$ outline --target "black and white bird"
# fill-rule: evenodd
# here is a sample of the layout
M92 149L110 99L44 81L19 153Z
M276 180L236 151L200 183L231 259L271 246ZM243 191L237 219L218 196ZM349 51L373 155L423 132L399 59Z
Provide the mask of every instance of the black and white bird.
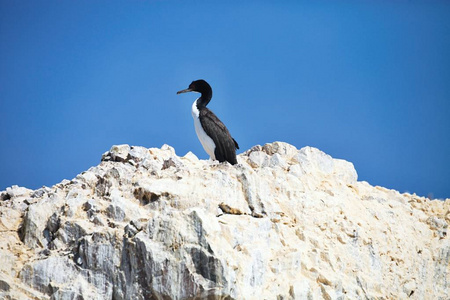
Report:
M238 143L233 139L225 125L223 124L213 112L206 107L212 97L212 90L209 84L204 80L196 80L191 83L187 89L176 92L179 94L189 92L197 92L202 95L196 100L195 100L192 106L192 116L194 120L195 130L200 141L204 149L210 156L212 160L217 160L221 162L227 161L233 165L237 163L236 154L236 149L239 149Z

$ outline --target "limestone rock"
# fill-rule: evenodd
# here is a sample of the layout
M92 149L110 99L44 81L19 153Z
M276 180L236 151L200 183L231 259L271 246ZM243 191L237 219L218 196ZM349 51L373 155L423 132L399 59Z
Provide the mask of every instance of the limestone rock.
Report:
M106 158L110 158L111 160L119 162L123 162L129 159L130 150L130 146L125 144L126 145L116 145L112 146L109 152L104 154L102 158L104 160L106 160Z
M238 156L238 165L200 160L191 152L180 158L172 147L165 145L159 149L124 145L114 146L102 156L101 163L78 175L73 180L32 191L15 185L0 193L0 298L11 299L368 299L447 299L450 289L449 270L450 244L447 232L450 219L450 198L442 202L369 185L359 181L352 163L334 158L313 147L296 148L283 142L275 142L261 146L255 146Z

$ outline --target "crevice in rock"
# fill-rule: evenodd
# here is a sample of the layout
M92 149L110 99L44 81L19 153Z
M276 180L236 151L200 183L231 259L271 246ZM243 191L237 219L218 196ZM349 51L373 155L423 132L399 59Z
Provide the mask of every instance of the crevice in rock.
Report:
M209 252L210 254L214 254L214 253L211 247L206 238L207 233L206 232L203 227L202 219L198 216L198 215L195 211L190 214L194 226L193 230L194 229L197 235L198 240L198 244Z
M4 291L7 292L9 291L11 287L10 284L9 284L5 281L4 280L0 280L0 291Z
M47 225L46 229L47 229L53 234L57 232L60 227L61 223L61 220L59 216L55 213L50 216L50 217L47 221Z
M178 160L172 157L171 158L164 160L161 170L165 170L171 167L178 168L179 168L184 165Z
M266 214L264 210L263 205L260 199L255 199L258 201L260 205L260 209L256 209L255 207L258 203L254 203L254 200L252 196L252 192L250 187L250 183L245 173L243 173L236 177L241 184L243 193L246 201L251 212L250 216L257 218L261 218L265 216Z
M356 280L359 287L360 287L364 294L365 299L369 300L368 295L367 297L367 293L364 287L363 288L363 284L358 276L356 276Z
M18 227L17 232L18 235L21 242L23 243L25 242L26 228L27 216L29 209L28 211L28 207L27 210L22 219Z
M0 196L1 200L6 201L6 200L10 200L12 198L10 194L6 192L7 193L2 193Z
M161 196L169 196L169 194L167 193L163 193L159 195L141 187L139 187L135 189L133 193L136 199L140 200L140 204L144 206L148 204L159 200Z
M76 265L83 268L83 262L84 250L84 246L82 242L83 241L79 241L77 246L76 249L75 253L73 255L73 260Z
M224 277L224 272L223 267L219 260L213 256L209 255L202 250L204 249L194 248L194 247L190 249L190 254L197 273L201 275L206 279L210 280L216 284L222 285L226 283L226 279Z
M127 224L124 229L124 236L130 238L134 237L135 235L141 231L142 231L143 228L139 221L133 221L133 220L129 223L131 224Z
M95 189L95 191L98 196L108 196L110 195L110 191L109 191L112 185L112 184L110 181L103 177L101 177L97 175L98 180Z

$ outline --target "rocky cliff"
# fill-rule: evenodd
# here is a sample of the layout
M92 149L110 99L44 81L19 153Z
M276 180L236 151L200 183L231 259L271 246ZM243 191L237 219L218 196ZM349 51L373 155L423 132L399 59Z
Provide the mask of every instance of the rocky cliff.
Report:
M153 148L114 146L103 156L100 164L80 174L71 181L65 180L55 186L32 190L15 186L0 193L0 298L11 299L397 299L447 299L450 291L450 246L447 230L450 219L450 200L434 201L357 181L357 173L351 163L331 157L315 148L306 147L299 150L286 143L276 142L262 146L256 146L239 156L237 166L201 160L191 153L179 158L172 147Z

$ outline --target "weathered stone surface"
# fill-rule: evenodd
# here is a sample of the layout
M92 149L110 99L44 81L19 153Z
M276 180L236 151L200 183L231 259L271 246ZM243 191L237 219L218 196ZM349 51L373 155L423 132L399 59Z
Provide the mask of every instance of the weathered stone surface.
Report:
M191 153L179 158L172 147L165 145L160 149L119 145L104 154L100 164L80 174L70 181L66 180L50 188L46 187L34 191L14 186L0 193L0 298L11 299L443 299L447 299L450 292L450 243L447 233L450 220L450 201L431 200L359 182L352 163L334 158L312 147L298 149L286 143L277 142L255 147L238 156L239 164L234 166L201 160Z

